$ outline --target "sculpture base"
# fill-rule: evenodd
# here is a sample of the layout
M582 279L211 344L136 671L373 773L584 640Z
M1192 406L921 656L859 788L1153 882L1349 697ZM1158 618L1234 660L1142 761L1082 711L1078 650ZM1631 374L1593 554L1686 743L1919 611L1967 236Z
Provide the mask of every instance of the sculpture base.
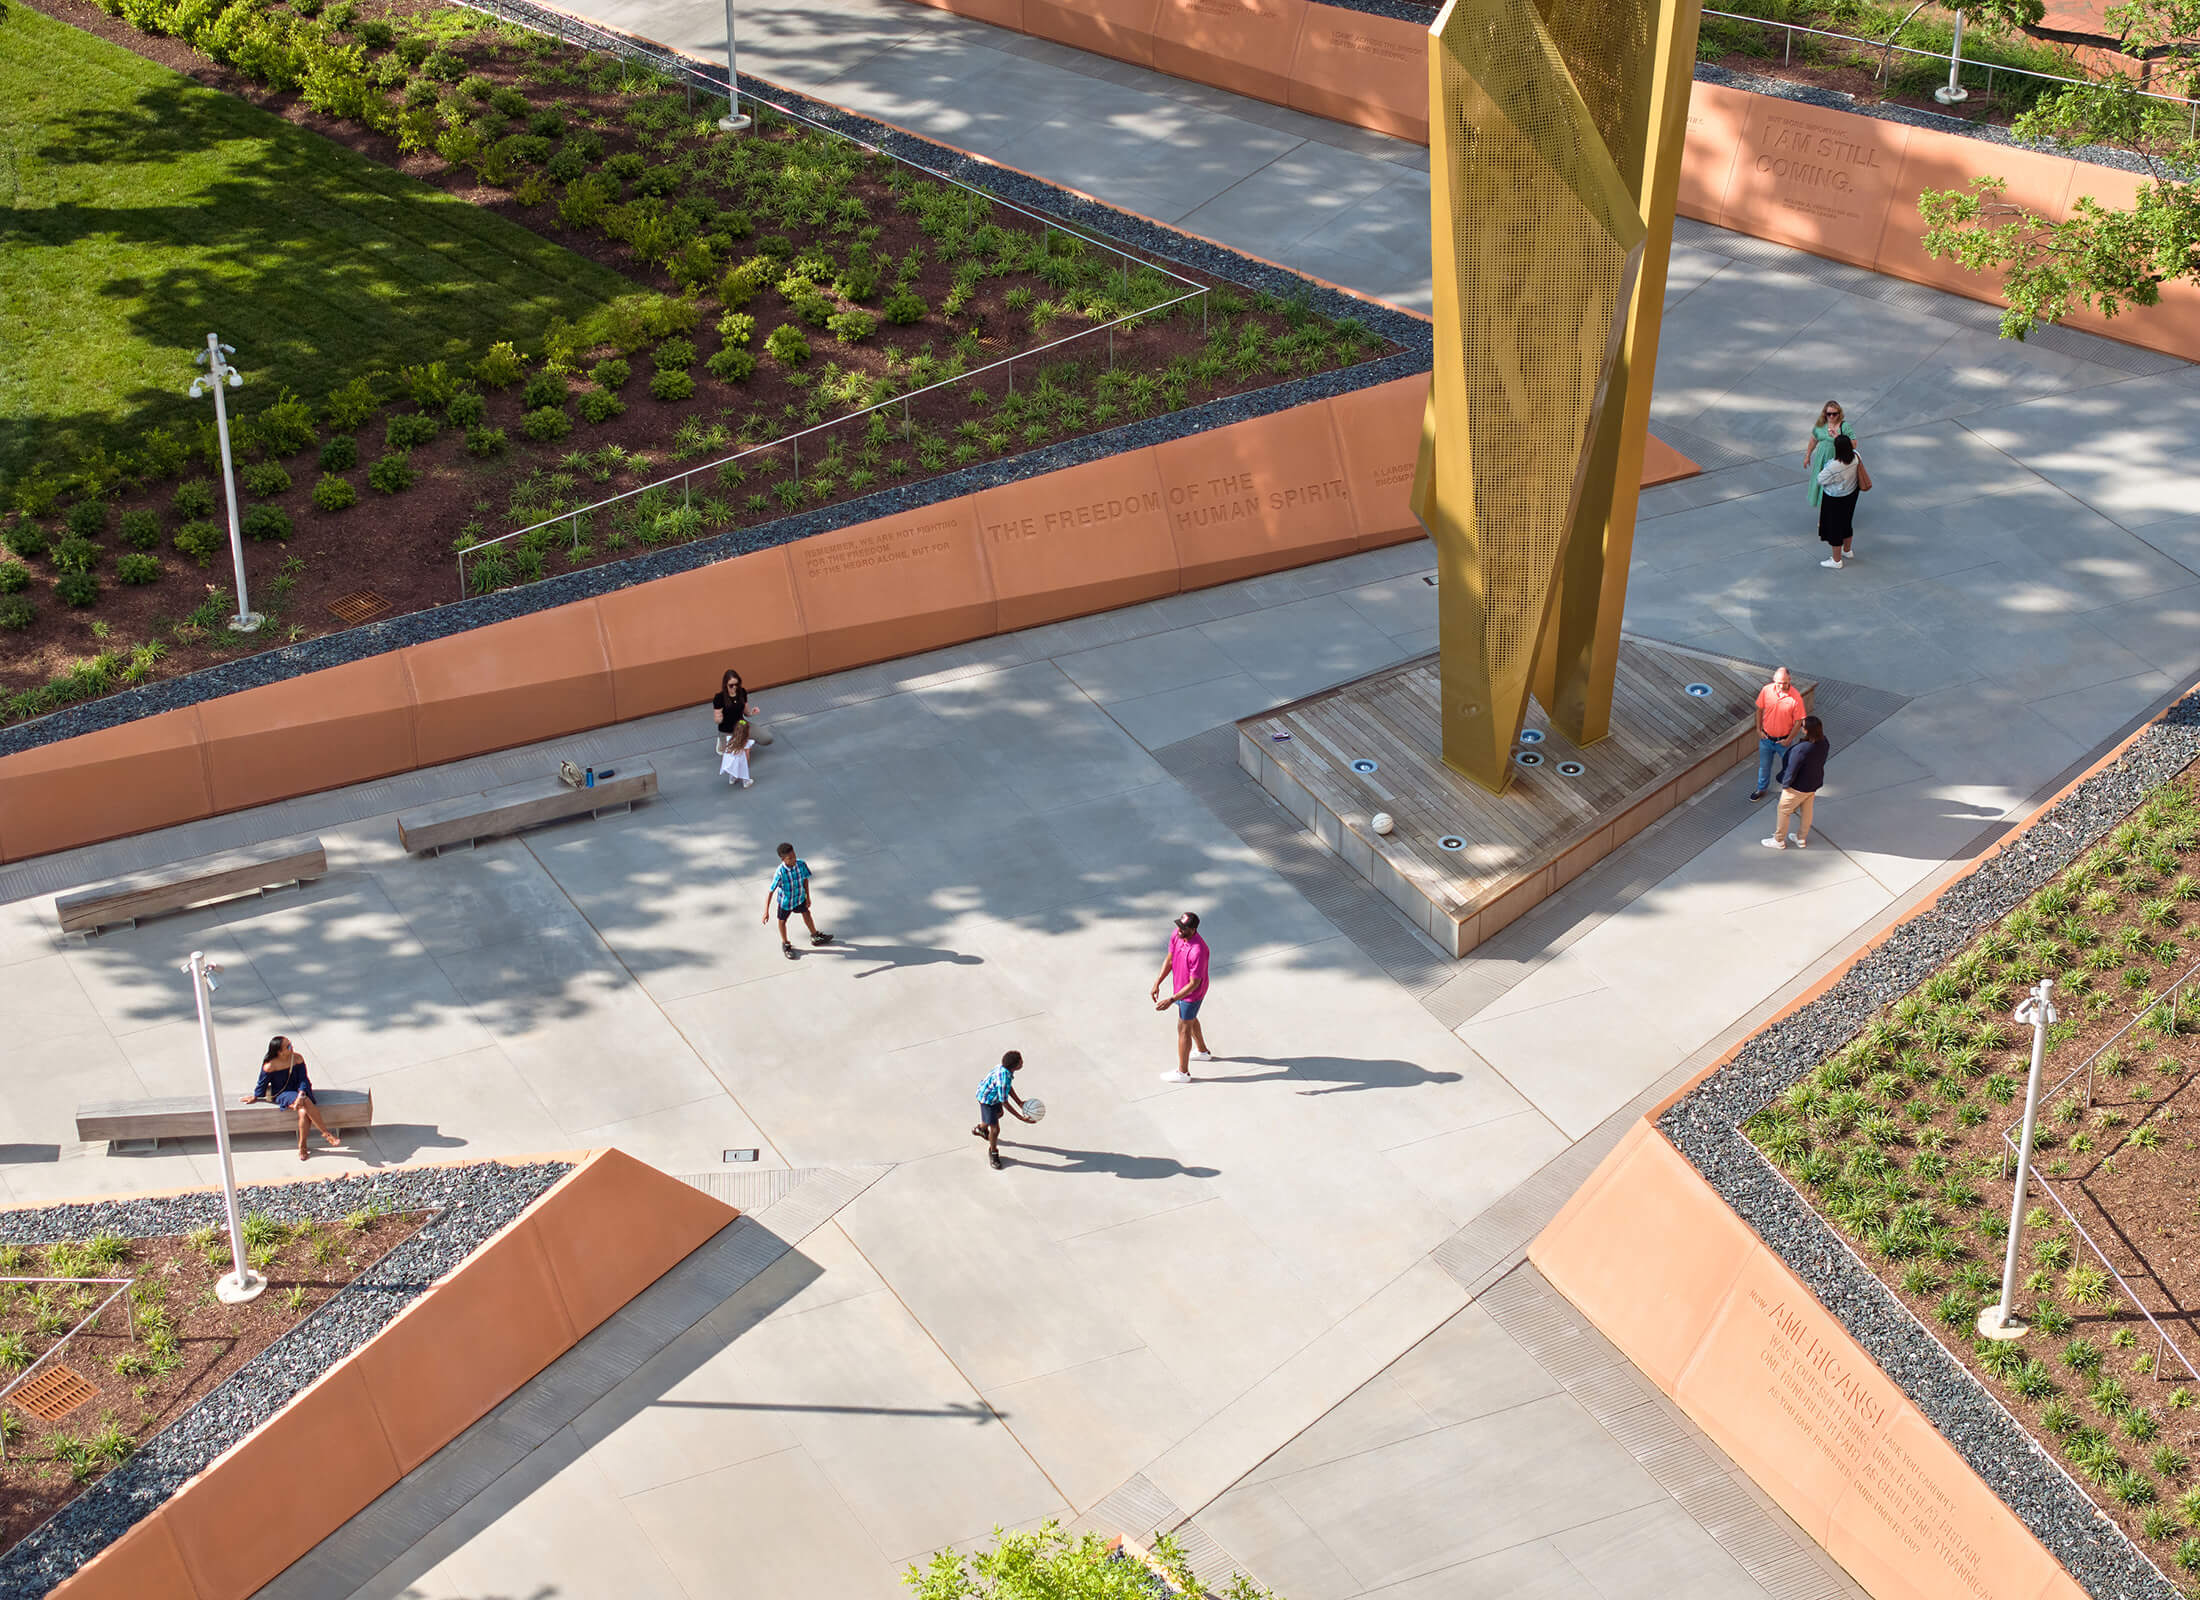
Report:
M1551 732L1540 705L1531 705L1511 784L1503 795L1493 795L1442 764L1438 656L1431 654L1238 722L1239 764L1338 855L1455 956L1464 955L1673 808L1756 754L1754 700L1770 669L1678 647L1622 637L1610 735L1584 750ZM1378 836L1370 823L1377 811L1391 815L1394 831Z

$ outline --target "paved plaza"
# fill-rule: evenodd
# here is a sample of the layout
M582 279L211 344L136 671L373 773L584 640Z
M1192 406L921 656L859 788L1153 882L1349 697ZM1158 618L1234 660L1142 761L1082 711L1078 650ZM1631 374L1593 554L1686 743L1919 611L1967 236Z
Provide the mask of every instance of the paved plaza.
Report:
M1005 1524L1191 1517L1186 1537L1298 1600L1807 1595L1854 1591L1578 1318L1488 1239L1621 1122L2200 671L2200 370L2077 334L2003 344L1981 307L1683 223L1655 391L1655 427L1712 470L1644 495L1627 616L1634 632L1849 685L1875 708L1861 738L1840 724L1810 851L1775 855L1738 774L1456 968L1369 892L1319 871L1229 764L1230 720L1434 648L1428 552L1406 546L764 692L755 788L726 789L699 709L557 742L557 754L655 762L664 793L644 808L425 860L398 851L394 811L540 766L523 751L0 870L0 1011L9 1023L0 1178L13 1202L211 1182L207 1146L116 1156L69 1138L79 1101L194 1091L204 1083L181 957L196 946L221 962L220 1047L240 1086L271 1032L294 1036L324 1085L373 1088L376 1129L309 1172L616 1145L677 1175L724 1174L723 1150L754 1147L758 1175L831 1173L845 1200L805 1221L786 1254L355 1592L389 1597L891 1595L907 1562ZM743 66L1409 305L1427 289L1425 152L882 0L743 12ZM326 880L75 944L53 934L51 894L117 869L310 829L329 845ZM1800 435L1829 394L1845 403L1875 477L1850 570L1823 572L1800 482ZM1209 1080L1166 1085L1172 1028L1146 1001L1174 912L1197 909L1216 947ZM807 857L836 947L787 962L758 917L777 840ZM969 1133L975 1083L1012 1046L1052 1112L1039 1129L1012 1123L996 1174ZM620 25L702 49L720 15L710 6L602 9ZM285 1140L245 1140L246 1178L298 1173Z

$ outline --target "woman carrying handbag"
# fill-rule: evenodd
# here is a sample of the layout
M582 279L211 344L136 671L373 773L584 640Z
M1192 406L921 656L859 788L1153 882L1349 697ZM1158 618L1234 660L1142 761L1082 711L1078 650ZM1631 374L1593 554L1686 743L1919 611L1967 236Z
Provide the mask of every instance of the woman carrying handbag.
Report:
M1819 471L1814 483L1820 492L1818 536L1833 549L1820 566L1839 571L1853 554L1853 521L1858 496L1873 485L1852 440L1845 434L1834 437L1830 457Z
M723 676L721 688L711 701L717 727L715 749L721 760L720 771L730 784L743 787L754 786L749 772L748 753L757 741L751 723L749 697L737 671L728 669Z

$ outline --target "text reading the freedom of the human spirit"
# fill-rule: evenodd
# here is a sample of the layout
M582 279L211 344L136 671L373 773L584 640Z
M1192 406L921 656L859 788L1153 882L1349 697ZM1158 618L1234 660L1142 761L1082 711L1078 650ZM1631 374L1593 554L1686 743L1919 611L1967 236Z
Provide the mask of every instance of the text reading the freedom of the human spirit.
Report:
M1343 477L1329 478L1277 487L1263 487L1253 472L1243 471L1171 485L1167 493L1172 521L1180 531L1216 527L1277 514L1287 515L1312 506L1349 501L1349 490Z
M1749 1300L1765 1317L1766 1333L1758 1355L1765 1374L1765 1394L1798 1431L1808 1447L1833 1466L1907 1559L1931 1559L1965 1592L1985 1600L2001 1600L1983 1572L1980 1548L1935 1471L1885 1432L1892 1397L1887 1380L1850 1345L1827 1332L1820 1308L1786 1299L1772 1301L1750 1289Z

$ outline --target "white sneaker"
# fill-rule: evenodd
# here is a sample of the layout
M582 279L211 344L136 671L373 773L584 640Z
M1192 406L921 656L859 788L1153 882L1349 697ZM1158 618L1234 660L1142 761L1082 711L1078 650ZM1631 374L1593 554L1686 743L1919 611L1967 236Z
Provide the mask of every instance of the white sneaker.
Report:
M1214 1062L1219 1058L1209 1051L1194 1051L1191 1056L1191 1060L1202 1062Z
M1160 1075L1161 1080L1166 1082L1187 1083L1193 1080L1187 1071L1168 1071Z
M1842 560L1834 558L1828 558L1820 562L1821 567L1840 571L1844 564Z
M1765 847L1778 850L1785 850L1788 846L1786 839L1782 838L1764 838L1760 843Z
M740 780L742 788L753 787L754 782L753 778Z

